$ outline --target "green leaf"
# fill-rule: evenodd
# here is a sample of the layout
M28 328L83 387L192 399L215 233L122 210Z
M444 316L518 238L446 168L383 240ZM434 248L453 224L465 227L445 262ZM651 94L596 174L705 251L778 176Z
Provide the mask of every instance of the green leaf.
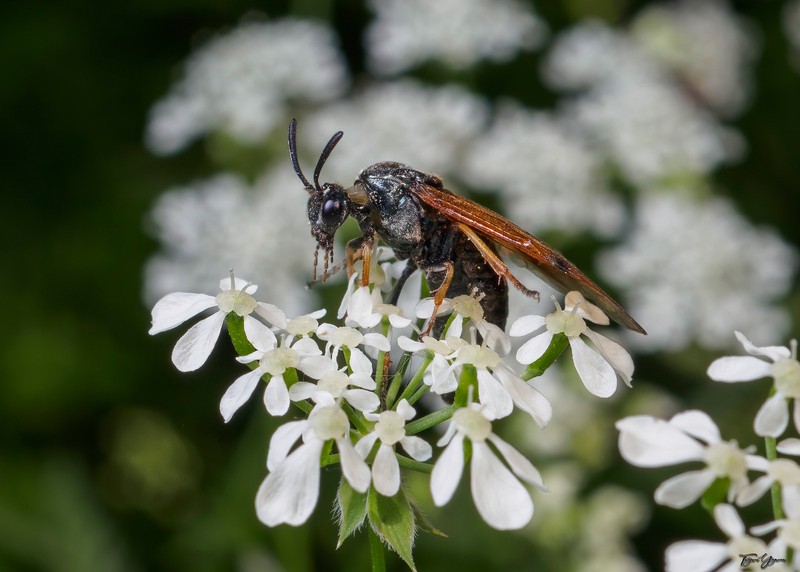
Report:
M723 478L717 478L701 497L701 506L709 512L713 512L714 507L718 504L727 502L727 494L731 483L730 478L727 477Z
M337 549L343 544L344 540L361 526L367 514L367 493L359 493L352 488L343 476L340 483L339 489L337 493L337 502L340 516L339 529L339 537L337 543Z
M417 526L422 531L438 536L446 538L447 534L436 528L428 518L417 505L413 500L410 503L412 508Z
M412 551L416 528L414 512L402 489L394 497L387 497L380 494L371 486L369 493L369 520L373 529L405 562L412 570L416 570L413 560Z
M232 342L237 353L241 356L247 355L255 351L255 349L247 338L244 329L244 319L233 312L226 314L226 324Z

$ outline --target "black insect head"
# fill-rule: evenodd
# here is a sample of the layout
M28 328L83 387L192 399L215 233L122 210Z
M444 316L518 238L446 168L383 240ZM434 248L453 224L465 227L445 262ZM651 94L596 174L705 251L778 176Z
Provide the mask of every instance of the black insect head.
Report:
M323 249L323 282L327 277L328 269L333 260L333 246L334 234L347 218L350 212L350 203L347 195L343 187L334 183L325 183L320 185L319 178L322 167L336 145L343 136L343 132L339 131L334 134L323 149L314 171L313 184L305 177L299 165L297 154L296 135L297 123L293 118L288 129L288 140L290 156L294 170L309 194L307 212L312 234L317 242L314 258L313 280L316 280L316 272L318 264L318 250Z

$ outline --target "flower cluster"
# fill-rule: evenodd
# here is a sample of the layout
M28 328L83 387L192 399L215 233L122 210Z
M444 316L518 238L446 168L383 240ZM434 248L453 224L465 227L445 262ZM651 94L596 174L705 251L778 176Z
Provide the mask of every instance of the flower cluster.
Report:
M318 503L321 466L338 463L352 498L372 498L377 503L406 499L402 470L431 472L430 489L434 504L441 507L452 499L468 461L472 495L479 514L490 526L502 530L523 528L531 519L535 505L525 484L546 490L541 474L528 459L493 431L493 422L519 410L528 414L538 427L545 427L553 415L549 401L528 379L546 369L566 347L571 347L575 367L589 392L604 398L615 392L618 376L629 385L634 365L622 347L587 327L587 321L606 325L609 318L575 291L567 295L564 306L545 316L524 316L511 325L512 336L523 336L544 329L518 349L516 366L504 359L512 347L506 333L485 319L479 298L466 295L444 300L438 316L450 316L439 337L425 336L400 308L385 303L378 285L362 286L352 278L340 308L341 325L323 321L325 310L289 318L279 307L255 299L256 285L232 276L220 282L221 292L215 296L173 292L154 305L152 334L168 330L207 310L214 312L193 325L177 342L172 360L181 371L194 371L207 360L225 324L239 354L237 361L251 369L234 380L222 396L219 412L227 423L264 381L263 403L268 415L285 416L293 403L305 418L284 423L272 434L267 461L268 473L256 495L256 513L267 526L304 524ZM448 420L447 431L436 442L438 450L418 434ZM433 315L432 299L418 301L415 312L423 326ZM353 515L353 502L339 496L339 511L344 515ZM391 262L382 262L387 271L370 274L392 283ZM432 400L416 404L427 393L442 395L450 404ZM538 373L516 372L520 365L537 367ZM427 414L416 419L420 405ZM405 354L395 361L397 350Z
M777 455L800 455L800 440L795 438L777 439L783 436L789 424L789 402L795 401L794 425L800 432L800 415L797 400L800 396L800 363L797 359L797 344L793 340L790 348L772 346L758 347L737 331L736 336L749 355L718 358L708 367L708 375L714 381L737 383L767 378L773 380L770 394L754 418L753 429L756 435L765 437L766 457L755 454L755 446L742 449L737 442L724 440L717 425L706 413L696 410L682 412L665 421L646 415L628 417L618 422L620 454L630 463L642 467L660 467L689 462L700 462L704 467L672 477L660 485L655 492L655 502L678 509L686 507L703 497L705 504L714 504L714 520L730 540L725 544L702 541L681 541L670 546L666 554L667 570L716 570L725 560L732 571L737 564L746 569L764 555L769 555L771 564L781 564L776 569L790 570L785 564L800 547L800 466L794 460ZM748 506L762 498L772 488L774 521L751 527L749 534L734 506ZM777 531L769 545L758 537ZM744 555L754 555L749 563L741 560ZM760 475L752 480L751 473Z

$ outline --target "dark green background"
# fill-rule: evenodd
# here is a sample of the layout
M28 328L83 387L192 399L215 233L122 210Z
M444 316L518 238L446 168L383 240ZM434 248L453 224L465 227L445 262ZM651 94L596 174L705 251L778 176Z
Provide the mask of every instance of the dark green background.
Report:
M163 570L176 571L270 570L269 557L291 570L367 570L366 545L362 536L335 552L336 535L326 508L335 487L333 473L326 479L315 518L305 528L268 530L255 520L253 496L263 476L269 421L251 405L227 426L217 412L218 397L232 377L229 349L221 349L201 372L181 376L171 365L168 357L178 333L148 337L149 311L141 301L142 265L158 246L143 232L147 208L165 188L215 172L199 144L168 160L150 155L141 142L149 106L165 94L192 48L213 32L232 26L248 11L260 10L274 17L289 13L329 20L339 32L354 76L362 72L361 33L370 15L359 1L255 4L222 1L137 1L122 4L97 2L17 3L0 18L3 207L0 222L3 250L2 298L6 324L0 357L0 570L47 571ZM800 75L788 68L788 45L780 27L781 2L753 1L734 5L761 28L762 54L756 67L757 99L735 123L751 148L743 163L720 170L715 179L753 221L775 225L785 240L800 247ZM533 553L522 537L494 532L479 520L464 490L436 520L451 538L420 537L415 555L422 570L560 570L558 555ZM755 389L720 407L718 395L696 382L713 356L696 351L637 359L638 378L655 382L698 406L717 404L721 422L745 431L761 396ZM488 97L511 96L533 106L548 107L556 98L520 72L538 61L538 55L524 55L507 65L478 67L467 78L429 66L417 72L418 77L492 86ZM656 510L652 526L635 539L641 557L653 568L659 567L664 547L675 538L716 537L708 518L696 507L687 511ZM536 9L556 31L591 13L622 22L644 3L576 0L537 3ZM644 471L619 463L602 477L649 493L669 472ZM393 556L389 566L403 568ZM789 303L798 309L797 293Z

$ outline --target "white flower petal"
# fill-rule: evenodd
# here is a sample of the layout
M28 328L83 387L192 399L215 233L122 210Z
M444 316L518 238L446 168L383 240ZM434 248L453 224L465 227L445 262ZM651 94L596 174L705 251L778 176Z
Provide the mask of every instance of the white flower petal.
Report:
M455 391L458 385L458 381L454 373L453 369L442 355L436 353L425 374L425 383L431 385L431 390L440 395Z
M371 377L373 373L373 368L371 360L358 348L354 348L351 352L349 364L353 372L365 375Z
M776 520L760 525L754 526L750 528L751 533L755 535L762 536L778 529L784 525L788 521L784 520Z
M800 399L795 398L793 408L793 422L796 430L800 432Z
M302 358L296 369L301 371L306 375L314 379L320 379L325 373L336 370L334 362L329 358L325 356L311 356Z
M380 405L380 398L373 392L362 389L348 389L343 392L343 397L356 409L363 412L368 412L375 411Z
M225 313L217 312L193 325L178 341L172 351L172 361L179 371L186 372L194 371L204 364L211 352L219 337L222 325L225 319Z
M169 294L160 299L154 306L152 310L152 326L148 333L152 335L171 329L181 324L190 318L210 308L217 306L215 297L204 294L178 292Z
M757 413L754 422L754 430L757 435L776 437L782 435L788 426L789 416L788 406L785 397L778 392L764 403Z
M708 469L688 472L676 476L669 479L663 483L656 489L654 497L657 503L673 508L680 509L690 505L701 496L706 489L712 484L715 479L714 473Z
M509 335L513 337L518 337L527 335L541 328L545 325L545 317L537 315L526 315L520 317L513 322L509 330Z
M718 567L721 563L729 558L727 544L693 540L677 542L669 546L665 552L666 572L710 572Z
M791 486L784 486L782 490L783 496L782 503L785 511L788 517L796 522L800 517L800 487L793 485Z
M690 435L710 444L716 443L721 441L721 436L718 427L708 414L699 410L690 410L673 415L668 424L681 430Z
M751 381L770 376L771 364L763 360L749 356L720 357L712 362L707 371L709 378L715 381L726 382L742 382Z
M800 456L800 439L796 438L788 438L778 443L777 448L778 452L787 455L796 456Z
M510 415L513 410L513 402L510 394L496 378L487 371L482 369L477 371L479 401L489 411L490 411L495 419L501 418Z
M273 349L277 346L277 340L273 332L266 325L252 317L250 314L244 317L244 328L246 337L255 348L263 352Z
M622 457L631 464L642 467L660 467L703 458L705 449L701 444L677 428L662 420L645 415L624 418L616 423L616 427L620 432L619 447Z
M534 508L529 492L513 475L493 453L485 442L473 442L471 466L471 491L477 510L486 523L498 530L515 530L521 528L529 522L532 517Z
M775 362L783 358L787 358L791 357L791 352L787 347L773 346L760 347L756 346L745 336L740 332L736 331L735 334L737 338L743 346L745 350L752 355L759 355L767 357Z
M529 384L523 381L510 371L503 367L498 367L494 372L496 376L500 379L504 387L511 397L514 404L521 410L526 412L531 415L539 427L545 427L549 422L552 417L552 407L547 398Z
M286 413L288 410L290 402L289 393L284 379L282 375L273 375L267 385L264 395L264 404L268 412L274 416L280 416Z
M766 491L770 488L774 480L769 475L763 475L745 487L737 494L736 503L740 506L748 506L763 496Z
M291 348L301 355L305 357L318 356L322 355L322 351L314 340L309 337L304 337L295 341L291 344Z
M221 399L220 406L220 411L226 424L231 419L233 415L250 397L258 384L262 374L261 370L257 368L245 374L236 379L228 388Z
M381 351L387 352L391 350L390 344L387 338L382 334L373 332L364 334L364 339L363 344Z
M513 472L518 477L528 483L536 486L543 490L547 490L540 473L527 458L510 445L494 434L490 434L489 439L502 455Z
M287 323L287 319L285 314L281 309L274 305L262 302L258 302L254 311L270 323L282 329L286 327Z
M545 352L548 348L553 338L553 334L547 330L525 342L518 350L515 357L518 362L524 365L528 365L539 359Z
M421 351L425 349L424 343L417 341L415 341L410 338L406 336L398 336L397 343L400 348L406 351L413 352L417 352Z
M349 439L346 437L336 440L337 446L339 450L342 473L354 490L363 494L368 489L370 481L370 470L362 458L358 455Z
M400 441L401 445L411 458L421 462L431 458L432 454L432 449L429 443L423 439L413 435L403 437Z
M308 420L300 420L286 423L278 427L273 434L270 440L269 449L267 459L267 469L273 471L288 455L294 445L301 436L308 426Z
M312 383L299 381L292 385L289 389L289 396L291 401L295 402L309 399L313 397L314 393L318 391L317 385Z
M463 435L453 430L454 436L437 460L431 473L430 484L433 501L436 506L443 506L451 499L459 483L464 466Z
M737 538L745 535L745 527L740 517L733 506L723 503L714 506L714 519L720 529L730 538Z
M405 317L398 314L390 314L388 317L391 326L396 329L399 329L407 327L411 324L411 320Z
M634 368L634 364L630 355L621 345L602 335L587 328L585 334L594 344L600 354L612 367L626 384L630 387Z
M411 419L415 416L416 412L406 399L401 399L397 405L395 409L398 414L405 420L407 421Z
M580 378L588 391L594 395L603 398L610 397L615 392L617 385L616 373L610 364L597 352L591 348L579 338L574 337L568 339L572 350L573 362Z
M510 351L511 347L511 343L509 338L502 329L495 325L484 320L476 322L475 326L483 339L483 344L493 350L501 356L506 356Z
M269 527L282 523L297 526L305 522L313 511L318 498L320 475L319 463L323 444L321 440L313 439L298 448L281 463L265 479L259 488L256 498L256 510L258 518Z
M348 317L358 320L367 315L371 314L373 303L371 292L368 286L359 286L350 296L347 308L347 313Z
M382 444L379 448L373 463L372 472L373 485L378 492L385 496L393 496L398 492L400 485L400 468L392 447Z
M238 277L234 277L232 285L230 276L220 279L219 286L220 290L225 291L235 290L244 291L247 286L247 292L251 294L255 293L259 287L255 284L253 284L242 278Z
M362 437L355 445L355 449L356 451L362 459L366 459L372 449L374 444L378 437L377 433L373 431Z

